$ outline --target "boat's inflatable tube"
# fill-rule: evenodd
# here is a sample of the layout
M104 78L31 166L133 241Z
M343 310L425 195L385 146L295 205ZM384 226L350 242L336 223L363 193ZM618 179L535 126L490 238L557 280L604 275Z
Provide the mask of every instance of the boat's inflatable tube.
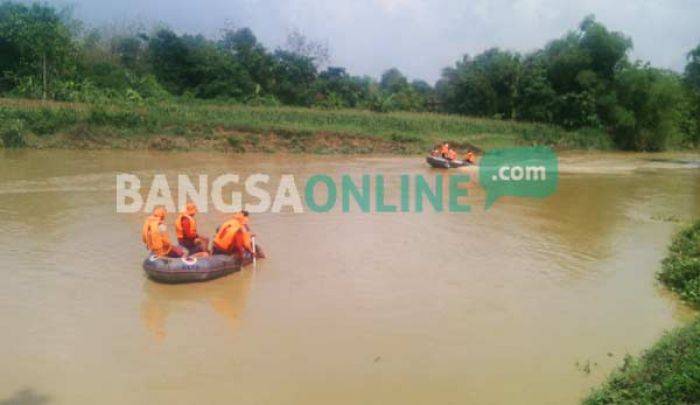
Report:
M450 160L440 157L431 156L427 156L426 160L428 164L435 168L443 168L445 169L454 168L473 165L467 161L463 160Z
M246 257L242 260L234 256L226 255L215 255L203 257L171 258L158 257L154 255L151 255L143 261L143 268L146 273L152 280L164 283L178 283L197 282L209 280L225 276L241 269L242 266L252 263L252 257Z

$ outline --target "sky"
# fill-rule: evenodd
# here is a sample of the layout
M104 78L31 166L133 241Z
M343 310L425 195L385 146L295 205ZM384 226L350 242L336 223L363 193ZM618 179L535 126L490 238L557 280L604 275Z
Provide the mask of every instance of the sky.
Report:
M534 50L575 28L586 15L592 14L610 29L623 32L633 39L634 48L630 55L633 60L649 61L653 66L681 71L685 65L685 54L700 43L700 0L432 0L144 0L55 0L55 4L74 6L75 16L92 25L112 24L121 25L136 22L148 25L159 23L165 24L179 32L201 33L214 38L223 26L250 27L265 46L273 50L283 44L290 30L298 30L311 39L327 44L331 55L331 65L344 66L351 74L378 76L388 68L397 67L411 79L437 80L443 67L452 65L466 53L473 55L492 47L525 52Z

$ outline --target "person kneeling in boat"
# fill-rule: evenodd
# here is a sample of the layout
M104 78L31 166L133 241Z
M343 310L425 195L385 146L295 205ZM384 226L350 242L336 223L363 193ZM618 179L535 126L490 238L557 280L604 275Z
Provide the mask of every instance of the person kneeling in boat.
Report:
M472 151L471 150L467 152L465 156L465 161L471 163L469 164L474 164L475 162L475 157Z
M142 238L148 250L160 257L165 257L178 258L184 256L184 251L181 247L172 245L167 234L167 228L165 222L166 210L162 207L156 207L152 215L147 218L142 229Z
M207 252L208 248L208 239L199 235L197 229L197 224L194 218L197 212L197 206L193 203L187 203L185 208L178 216L175 223L176 233L179 244L187 249L190 255L203 252Z
M457 152L452 149L449 149L447 153L446 159L451 160L455 160L457 157Z
M235 254L242 258L246 256L255 254L259 258L263 258L264 254L257 246L254 252L252 241L253 236L248 225L249 214L246 210L233 214L232 218L223 223L218 229L212 245L212 254L227 254L231 255Z

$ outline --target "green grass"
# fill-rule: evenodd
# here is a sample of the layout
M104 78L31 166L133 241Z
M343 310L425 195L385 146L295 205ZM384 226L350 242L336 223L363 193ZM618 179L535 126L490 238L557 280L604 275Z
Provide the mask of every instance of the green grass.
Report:
M444 140L463 148L474 146L481 149L519 145L544 144L559 148L607 149L611 147L609 137L602 132L589 130L572 132L549 125L428 113L378 113L362 110L328 110L301 108L231 105L193 101L184 101L135 106L120 104L100 106L60 103L42 103L37 101L0 99L0 120L21 120L26 128L38 139L59 133L71 135L80 132L89 132L93 139L109 137L146 137L152 134L193 138L205 138L216 132L234 131L246 134L275 134L281 137L298 139L320 135L336 137L353 137L367 141L395 144L399 153L414 153L423 152L434 144ZM234 148L241 149L237 141ZM364 143L361 150L368 148Z
M582 402L587 405L608 404L694 404L700 402L700 319L692 323L667 334L639 358L626 357L624 364L609 377L603 387L593 392Z
M700 318L690 324L677 329L667 334L639 358L626 357L623 365L611 375L602 387L592 392L582 403L591 405L596 404L683 404L700 403ZM672 240L667 258L663 262L662 269L658 275L659 280L691 305L700 306L700 219L693 224L680 231Z
M674 238L669 249L669 256L663 261L662 268L658 275L658 279L671 290L679 294L682 299L695 306L700 308L700 219L692 225L679 232Z

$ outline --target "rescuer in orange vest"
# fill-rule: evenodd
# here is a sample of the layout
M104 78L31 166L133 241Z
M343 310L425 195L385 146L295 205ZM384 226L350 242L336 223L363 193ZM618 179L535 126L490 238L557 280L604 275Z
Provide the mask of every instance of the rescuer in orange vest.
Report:
M253 235L248 227L249 215L248 211L242 211L235 214L228 220L221 225L218 229L212 245L212 254L235 254L241 257L253 254L252 237ZM258 258L264 258L264 253L256 246L256 253Z
M470 149L465 156L465 161L470 162L468 163L474 164L475 162L475 157L472 151Z
M447 154L446 158L450 160L454 160L457 158L457 154L453 149L449 149L447 153Z
M167 234L167 229L165 222L166 210L162 207L156 207L151 215L145 221L142 230L142 239L149 251L160 257L171 257L176 258L185 256L182 247L172 245Z
M445 142L440 147L440 155L444 158L448 158L448 156L450 149L449 144Z
M202 252L207 252L208 243L208 239L199 235L197 229L197 224L194 218L197 212L197 206L193 203L187 203L185 208L178 216L175 223L176 233L179 244L188 249L190 255Z

